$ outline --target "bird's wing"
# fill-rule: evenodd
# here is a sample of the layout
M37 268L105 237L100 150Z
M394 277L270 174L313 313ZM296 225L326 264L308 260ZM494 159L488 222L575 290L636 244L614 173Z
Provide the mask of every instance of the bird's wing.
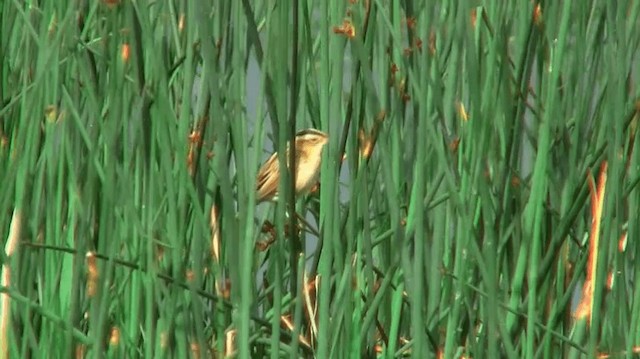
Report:
M279 178L279 164L277 155L277 151L262 165L258 173L257 180L257 197L258 201L264 199L273 195L277 190Z

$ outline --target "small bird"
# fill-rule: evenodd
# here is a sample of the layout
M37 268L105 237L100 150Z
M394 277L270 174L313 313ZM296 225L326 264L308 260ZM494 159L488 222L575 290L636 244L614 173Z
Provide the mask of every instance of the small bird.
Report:
M328 142L328 134L315 129L306 129L297 133L295 137L296 163L295 186L296 194L304 194L313 188L318 181L320 169L322 152L325 144ZM269 201L275 198L277 194L280 177L279 162L277 152L274 152L269 158L261 167L257 176L257 202ZM287 144L287 166L289 159L289 144Z

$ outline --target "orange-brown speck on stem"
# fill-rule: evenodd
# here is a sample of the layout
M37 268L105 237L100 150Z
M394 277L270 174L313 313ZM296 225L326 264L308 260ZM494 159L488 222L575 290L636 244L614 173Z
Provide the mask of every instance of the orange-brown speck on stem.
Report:
M416 21L417 22L415 17L414 17L411 16L406 18L407 27L410 29L414 29L416 25Z
M538 3L537 3L534 8L532 18L535 25L540 26L543 22L541 5Z
M130 55L130 48L129 44L125 43L121 45L121 58L124 63L126 63L129 61Z
M103 1L107 6L108 8L112 9L117 6L120 2L120 0L103 0Z
M342 24L341 26L334 26L333 28L333 32L337 34L340 34L346 36L347 38L351 38L355 37L355 28L349 19L345 19Z

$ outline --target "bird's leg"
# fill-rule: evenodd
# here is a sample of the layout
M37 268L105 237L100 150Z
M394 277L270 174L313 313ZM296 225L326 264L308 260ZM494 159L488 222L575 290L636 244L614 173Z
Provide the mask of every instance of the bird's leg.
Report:
M319 182L317 183L313 186L309 192L310 194L314 194L320 190L320 184Z

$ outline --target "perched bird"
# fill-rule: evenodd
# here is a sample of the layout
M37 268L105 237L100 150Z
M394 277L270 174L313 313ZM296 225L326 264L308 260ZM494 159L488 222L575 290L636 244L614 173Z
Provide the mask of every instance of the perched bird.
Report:
M297 133L295 137L296 165L295 179L296 183L295 188L297 194L304 194L311 190L318 180L321 162L322 151L325 145L328 141L328 134L315 129L306 129ZM279 162L277 152L274 152L269 158L261 167L257 176L257 202L268 201L274 199L277 195L278 187L280 176ZM289 161L289 144L287 144L287 166Z

